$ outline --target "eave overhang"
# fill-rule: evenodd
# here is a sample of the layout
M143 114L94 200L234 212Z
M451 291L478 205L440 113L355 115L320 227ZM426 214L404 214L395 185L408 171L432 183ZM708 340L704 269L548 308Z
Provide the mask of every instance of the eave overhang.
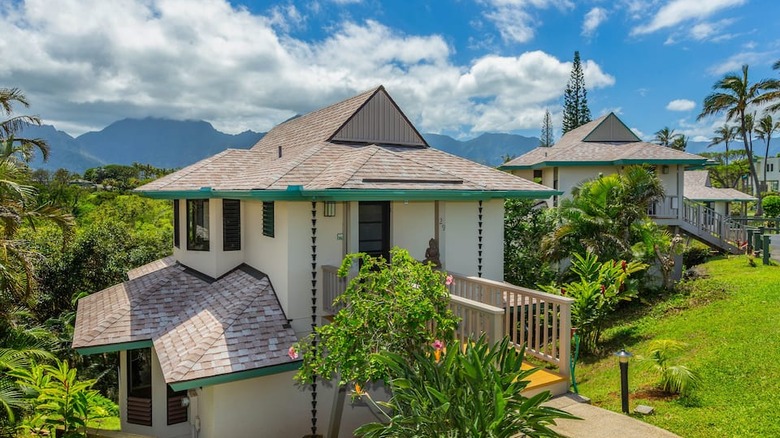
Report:
M619 160L589 161L544 161L532 164L524 165L505 165L497 167L500 170L531 170L549 167L579 167L588 166L611 165L619 166L628 165L640 165L644 164L657 165L683 165L687 166L691 169L697 169L703 167L707 161L706 159L621 159Z
M418 200L423 201L446 200L457 201L495 199L546 199L552 196L561 195L562 191L554 190L408 190L376 189L337 189L315 190L291 190L215 190L137 191L140 195L155 199L202 199L219 198L276 201L357 201L396 200L401 201Z

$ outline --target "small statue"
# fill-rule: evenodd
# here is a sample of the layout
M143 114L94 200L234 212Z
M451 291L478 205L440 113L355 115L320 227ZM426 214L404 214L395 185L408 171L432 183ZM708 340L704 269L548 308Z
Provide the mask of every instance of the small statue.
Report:
M425 258L422 263L432 263L435 268L441 268L442 266L440 259L440 255L438 243L436 239L432 238L429 241L429 246L425 252Z

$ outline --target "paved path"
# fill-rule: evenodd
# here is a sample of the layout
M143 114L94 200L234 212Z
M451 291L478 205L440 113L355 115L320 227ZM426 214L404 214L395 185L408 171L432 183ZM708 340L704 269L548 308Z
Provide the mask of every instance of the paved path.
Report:
M571 438L622 438L626 437L637 438L674 438L679 436L665 430L628 416L603 409L590 404L581 402L578 396L573 394L568 394L551 399L546 405L561 409L584 420L556 420L557 425L552 429L565 436Z

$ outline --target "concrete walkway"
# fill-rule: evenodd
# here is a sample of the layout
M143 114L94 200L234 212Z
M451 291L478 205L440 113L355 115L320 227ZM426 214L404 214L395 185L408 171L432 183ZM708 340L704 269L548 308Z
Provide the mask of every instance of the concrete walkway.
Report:
M628 416L603 409L582 401L580 397L574 394L567 394L555 398L549 401L545 405L563 410L582 419L583 420L556 420L557 425L551 429L569 438L621 438L625 437L638 438L674 438L679 436L665 430Z

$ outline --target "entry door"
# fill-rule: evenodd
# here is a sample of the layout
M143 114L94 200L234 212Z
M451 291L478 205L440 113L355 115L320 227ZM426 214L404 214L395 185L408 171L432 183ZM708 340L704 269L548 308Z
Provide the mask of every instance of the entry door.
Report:
M359 233L358 238L359 246L358 251L367 253L372 256L381 256L390 261L390 202L359 202Z

